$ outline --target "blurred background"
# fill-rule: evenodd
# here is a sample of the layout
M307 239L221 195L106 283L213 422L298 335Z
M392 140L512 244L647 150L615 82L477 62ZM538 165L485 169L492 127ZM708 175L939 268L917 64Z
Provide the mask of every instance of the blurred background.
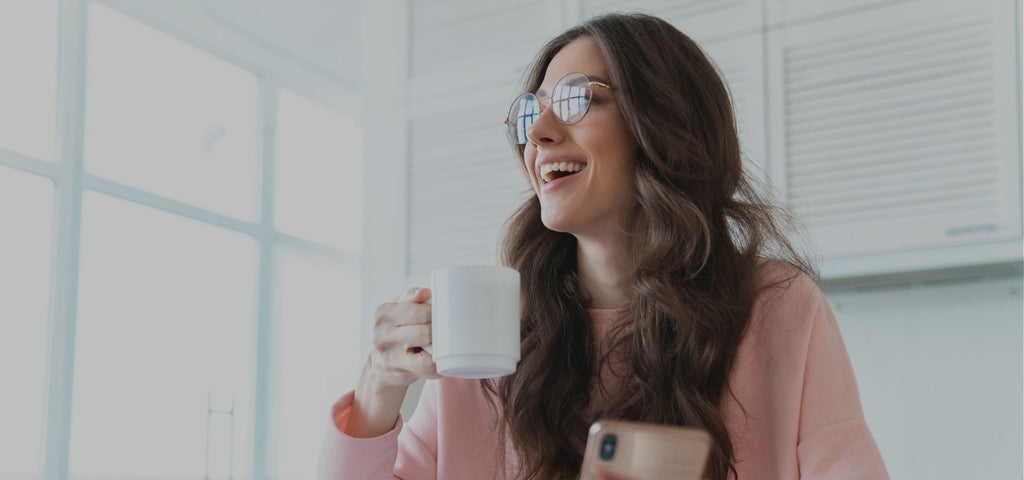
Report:
M543 41L585 18L608 10L643 11L664 17L701 43L725 76L734 99L747 166L776 200L798 214L822 271L822 283L848 343L868 421L894 479L1024 478L1024 309L1022 305L1021 4L1020 0L653 0L393 1L348 0L0 0L0 480L131 479L311 479L331 403L356 384L374 308L412 286L425 286L434 268L455 264L494 263L499 228L529 191L505 139L502 121L526 65ZM403 412L412 413L419 389L413 388Z

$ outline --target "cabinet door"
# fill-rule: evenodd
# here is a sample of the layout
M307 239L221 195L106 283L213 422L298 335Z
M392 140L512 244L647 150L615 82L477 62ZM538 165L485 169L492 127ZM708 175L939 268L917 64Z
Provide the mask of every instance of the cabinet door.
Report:
M413 79L428 75L450 74L468 68L482 69L485 65L501 69L503 65L514 65L521 69L560 25L560 7L554 3L544 0L527 0L512 2L465 0L426 1L409 1L409 38L409 75Z
M905 3L913 0L830 0L826 1L816 0L766 0L766 13L769 24L777 26L812 21L834 16L842 16L875 8L889 6L899 3Z
M581 3L582 19L608 12L642 12L661 17L670 22L686 34L699 41L715 38L734 37L740 33L747 33L762 30L763 12L762 0L691 0L687 1L671 0L583 0Z
M983 2L913 2L779 29L769 32L769 78L771 175L783 189L786 202L810 230L810 236L827 260L938 247L969 246L1021 238L1021 217L1019 132L1014 13L1012 2L991 0Z
M764 83L765 68L763 51L764 45L764 33L756 33L717 41L702 42L702 47L718 68L729 89L737 124L745 169L759 181L767 181L767 146L765 122L766 102Z
M513 3L458 0L438 2L410 2L410 76L404 99L404 123L408 136L408 180L407 281L425 286L430 271L440 267L461 264L495 264L500 227L529 190L506 137L504 119L512 99L516 96L523 71L544 42L561 31L561 3L536 0Z
M496 264L496 247L500 228L529 188L507 139L503 120L511 98L508 87L497 88L484 84L454 92L438 93L436 98L412 103L408 120L409 155L408 210L409 247L407 274L422 282L427 274L438 267L462 264Z

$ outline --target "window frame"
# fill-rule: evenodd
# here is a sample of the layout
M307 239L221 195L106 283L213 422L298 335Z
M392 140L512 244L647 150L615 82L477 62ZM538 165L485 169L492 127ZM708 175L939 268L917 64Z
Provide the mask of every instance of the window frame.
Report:
M268 479L276 462L274 416L273 373L275 361L273 303L274 287L274 254L277 248L288 248L335 267L361 275L364 252L352 253L279 232L274 227L277 94L286 88L359 121L359 95L349 85L272 55L264 62L259 53L229 50L212 44L212 38L188 38L168 25L158 25L111 2L96 0L58 0L58 33L55 147L52 162L0 148L0 164L54 181L53 221L47 328L44 433L42 480L68 480L69 455L83 193L90 190L251 236L258 242L259 257L254 352L254 408L252 421L253 435L251 442L252 455L251 478ZM258 107L260 179L259 217L252 223L85 173L83 164L85 93L88 10L91 3L111 8L254 74L258 82ZM0 479L11 477L0 473Z

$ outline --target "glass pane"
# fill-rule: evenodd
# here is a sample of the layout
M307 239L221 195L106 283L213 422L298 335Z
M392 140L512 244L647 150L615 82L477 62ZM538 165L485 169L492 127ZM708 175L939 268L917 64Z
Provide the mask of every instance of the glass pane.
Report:
M362 220L362 186L363 136L362 129L353 121L328 108L288 91L281 91L278 96L278 109L275 174L276 178L276 226L282 232L356 253L361 250Z
M88 172L160 195L248 220L257 218L260 165L258 155L257 80L252 74L99 4L91 3L89 11L85 136L85 167Z
M279 399L277 411L278 435L276 443L278 462L278 478L285 480L301 480L315 478L316 460L328 421L330 407L344 392L355 387L361 363L360 320L359 322L361 293L359 272L342 270L285 249L279 251L276 257L276 323L279 334L280 376L276 390Z
M48 179L0 166L0 225L4 226L0 239L0 350L0 383L3 387L0 415L0 476L7 473L39 473L45 400L46 341L51 253L53 183Z
M34 157L51 160L54 154L55 136L58 24L58 8L56 0L16 0L0 2L0 65L4 65L0 80L0 147Z
M234 477L246 477L251 456L252 374L258 248L252 237L89 191L84 197L70 463L72 474L101 476L204 477L209 395L214 395L214 409L229 409L234 393ZM227 417L217 413L211 417L211 465L223 465L231 437Z

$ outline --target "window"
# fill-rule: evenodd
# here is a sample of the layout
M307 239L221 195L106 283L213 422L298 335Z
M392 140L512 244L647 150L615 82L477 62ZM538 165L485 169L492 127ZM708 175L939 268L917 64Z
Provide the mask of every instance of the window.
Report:
M0 415L0 475L30 476L38 473L43 460L47 366L47 336L52 259L52 241L54 182L42 173L52 171L55 143L58 8L56 0L24 0L0 3L0 64L4 67L0 80L0 241L0 384L4 385Z
M43 160L52 160L54 155L56 100L58 21L57 0L16 0L5 2L0 6L0 63L4 66L3 77L0 81L0 133L0 148L23 155Z
M360 225L362 220L362 166L357 162L343 162L346 157L362 158L362 131L353 121L290 91L282 90L278 96L276 192L276 226L283 232L352 252L361 250L361 229L353 229L351 225Z
M71 479L138 477L190 479L312 477L330 403L355 382L360 362L360 260L362 228L362 129L352 119L268 78L271 73L218 56L98 2L20 0L0 4L0 62L9 67L0 81L0 220L0 377L6 387L0 425L0 478L37 479L66 467ZM57 49L59 37L78 32L85 47Z
M361 290L357 271L311 254L289 249L282 249L275 253L276 285L280 294L275 298L274 330L278 333L279 395L274 420L277 425L276 449L270 450L277 460L276 477L291 480L309 479L315 476L316 457L324 432L327 409L346 389L354 387L361 362L358 323ZM354 122L291 91L281 90L277 98L275 196L275 224L283 233L353 252L361 248L361 229L351 228L362 221L362 168L358 162L343 162L346 157L362 158L362 131Z
M362 358L360 354L360 337L354 321L359 316L360 282L355 272L325 263L300 252L282 249L276 257L277 284L280 292L276 318L279 332L280 360L279 403L275 410L278 429L276 448L272 450L278 460L277 479L298 480L315 478L317 457L327 422L329 406L356 383Z
M258 246L250 236L97 193L86 192L83 207L70 457L70 474L102 477L125 476L203 478L209 395L235 395L236 476L247 477L245 458L252 403L252 367Z
M93 4L88 15L85 141L85 169L88 173L136 188L246 220L254 220L258 214L259 161L258 152L258 82L253 74L98 4Z
M0 237L0 320L0 381L3 385L3 407L0 412L0 473L31 474L40 462L45 400L45 358L50 271L53 182L43 177L0 166L0 222L4 232Z

